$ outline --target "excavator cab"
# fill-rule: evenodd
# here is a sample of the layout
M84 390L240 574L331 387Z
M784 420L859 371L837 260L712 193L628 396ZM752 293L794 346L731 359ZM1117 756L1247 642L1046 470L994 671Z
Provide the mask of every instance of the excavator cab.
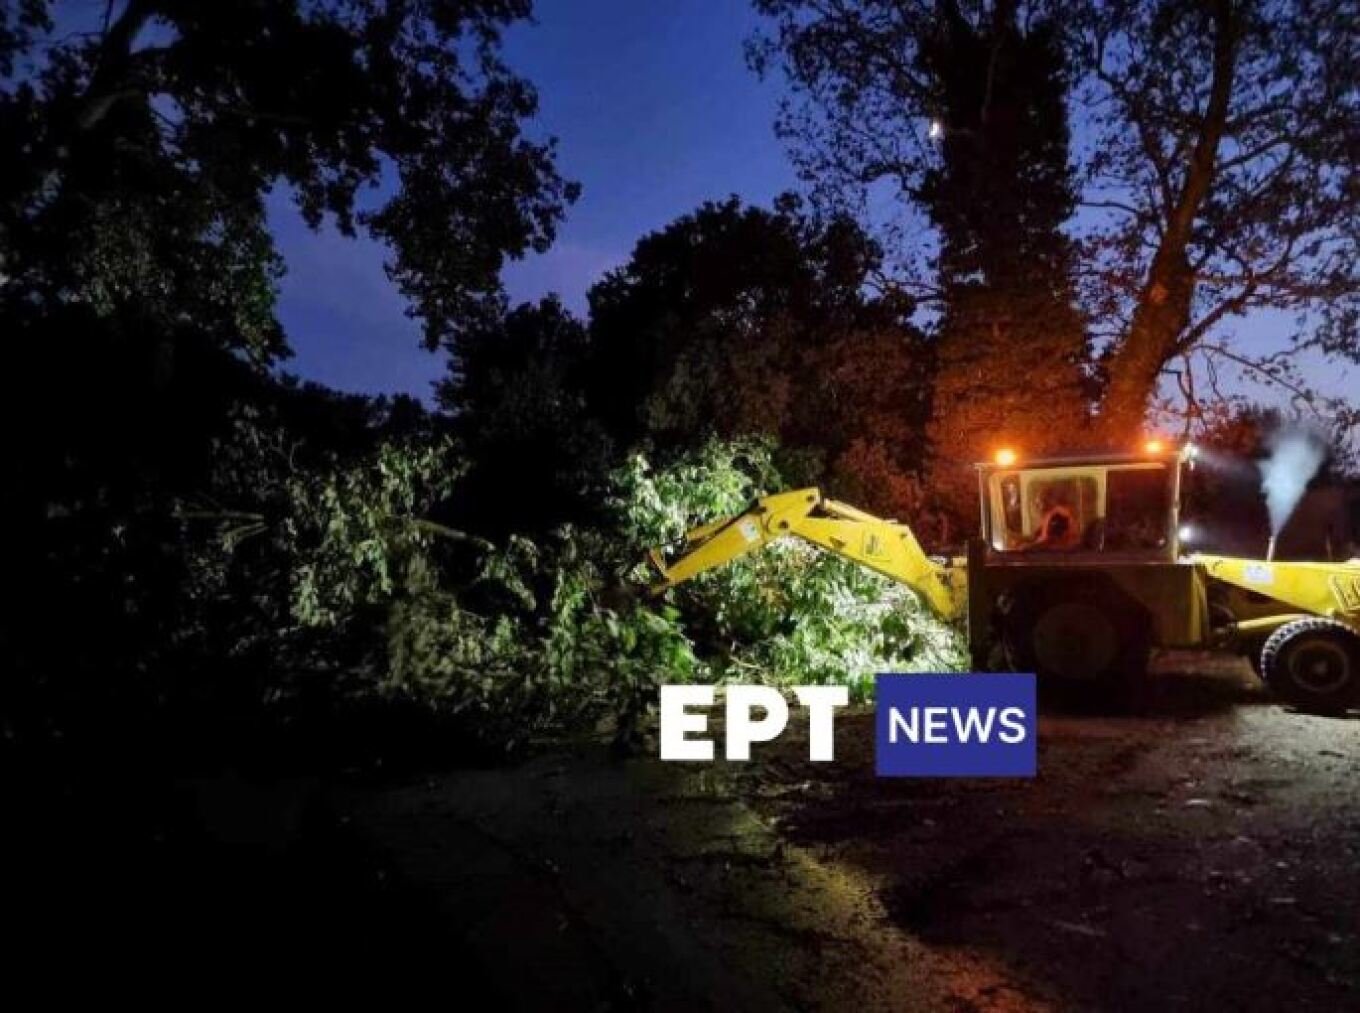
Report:
M980 536L970 543L968 557L968 633L976 668L1015 667L1071 678L1104 679L1141 668L1151 645L1194 644L1204 638L1207 611L1202 582L1179 559L1179 503L1182 466L1194 451L1165 449L1153 443L1138 454L1098 454L1023 460L1010 452L1000 452L995 461L978 466L981 519Z
M1182 465L1194 462L1194 446L1171 452L1151 445L1140 454L1019 461L1013 452L979 468L981 531L968 553L968 634L975 667L1033 671L1044 677L1109 684L1143 675L1150 648L1212 648L1246 655L1278 696L1308 710L1331 713L1360 700L1360 566L1197 555L1182 556L1179 538Z
M1002 458L1010 463L979 465L982 539L989 550L997 555L1047 553L1116 555L1153 560L1175 561L1179 553L1178 526L1181 453L1155 453L1136 456L1055 458L1017 464L1012 454Z

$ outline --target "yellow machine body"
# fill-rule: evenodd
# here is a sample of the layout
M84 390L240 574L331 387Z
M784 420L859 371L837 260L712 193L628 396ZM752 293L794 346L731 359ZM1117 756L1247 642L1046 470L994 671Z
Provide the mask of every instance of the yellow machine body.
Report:
M1073 457L1018 463L1013 456L978 468L981 530L963 559L928 556L908 526L872 515L807 488L762 497L741 515L694 528L670 554L656 548L649 556L661 579L653 587L660 592L784 537L797 538L865 566L915 590L939 618L966 622L975 665L985 668L1001 638L1005 622L1041 602L1048 612L1033 634L1031 648L1089 635L1080 611L1083 598L1098 602L1117 622L1116 643L1126 645L1133 630L1140 647L1254 647L1282 626L1303 618L1329 619L1360 635L1360 563L1279 562L1180 553L1180 470L1190 458L1188 450L1158 450L1144 454ZM1044 527L1056 504L1072 526L1068 544L1045 543Z
M1244 621L1262 629L1286 616L1308 615L1331 619L1360 633L1360 563L1329 563L1257 560L1207 555L1191 556L1190 563L1202 569L1210 580L1222 582L1243 592L1247 609L1254 607L1259 614Z

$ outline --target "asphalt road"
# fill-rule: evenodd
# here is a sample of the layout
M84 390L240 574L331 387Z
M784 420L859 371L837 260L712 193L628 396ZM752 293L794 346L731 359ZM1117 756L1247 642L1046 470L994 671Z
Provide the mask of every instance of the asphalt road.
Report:
M1046 713L1040 723L1040 776L1032 781L888 780L872 775L872 714L850 713L837 722L837 762L811 765L796 734L767 745L750 764L695 767L642 759L615 761L594 745L554 750L513 768L453 772L406 784L332 790L328 804L393 880L428 902L475 989L510 1009L763 1009L1150 1010L1204 1008L1319 1010L1360 1009L1360 719L1325 719L1294 713L1268 700L1244 666L1185 656L1161 661L1129 713Z

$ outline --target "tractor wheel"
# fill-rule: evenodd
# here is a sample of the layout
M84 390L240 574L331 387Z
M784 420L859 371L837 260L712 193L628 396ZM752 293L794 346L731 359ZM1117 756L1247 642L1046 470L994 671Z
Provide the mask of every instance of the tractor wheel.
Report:
M1275 693L1301 710L1321 714L1337 714L1360 702L1360 638L1344 624L1322 618L1308 618L1290 623L1276 630L1267 640L1262 650L1260 664L1264 679Z
M1042 680L1073 685L1117 684L1144 673L1149 655L1149 635L1141 610L1102 584L1083 582L1040 588L1016 594L1016 602L1006 619L1005 640L1008 657L1017 671L1033 672Z

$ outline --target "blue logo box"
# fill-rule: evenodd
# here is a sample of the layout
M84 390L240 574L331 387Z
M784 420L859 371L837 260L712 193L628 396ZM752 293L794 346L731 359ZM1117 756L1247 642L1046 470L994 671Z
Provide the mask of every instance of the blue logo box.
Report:
M1036 680L1033 674L879 674L876 679L876 772L881 777L1034 777L1037 772L1037 723Z

